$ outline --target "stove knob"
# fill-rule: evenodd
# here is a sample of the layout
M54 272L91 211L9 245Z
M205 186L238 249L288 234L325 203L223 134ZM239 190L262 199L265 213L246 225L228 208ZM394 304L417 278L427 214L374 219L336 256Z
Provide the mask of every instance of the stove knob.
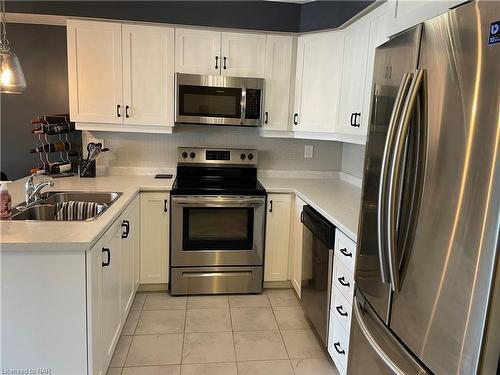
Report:
M182 152L182 158L186 159L188 155L187 152Z
M246 156L243 152L240 156L241 160L245 160Z
M253 154L250 153L248 156L248 159L251 160L254 158Z
M192 153L191 151L190 156L193 160L194 159L196 155L193 151Z

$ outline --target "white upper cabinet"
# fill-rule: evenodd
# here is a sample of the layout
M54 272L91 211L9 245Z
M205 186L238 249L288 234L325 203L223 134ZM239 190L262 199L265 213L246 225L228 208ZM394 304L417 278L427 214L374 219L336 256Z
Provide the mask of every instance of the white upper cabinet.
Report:
M175 72L195 74L201 74L216 75L220 74L221 60L221 33L216 31L193 30L178 28L175 31Z
M173 126L174 120L174 67L174 28L132 25L123 25L122 29L123 49L123 69L124 123L134 125Z
M67 20L67 28L70 116L77 124L77 128L83 130L171 133L174 122L174 33L172 28L124 24L109 22L78 20Z
M336 125L336 132L349 134L366 135L365 121L362 120L369 114L363 112L363 101L366 75L367 71L366 66L367 58L370 23L368 18L364 17L347 27L345 31L343 62L340 96L340 105L338 121Z
M292 61L294 42L294 37L288 36L268 35L266 44L265 83L264 105L265 103L264 113L263 130L282 131L286 131L291 130L290 105L290 96L292 72Z
M260 78L264 78L265 71L266 35L239 33L222 32L222 36L221 55L222 59L221 64L221 74L226 76Z
M262 34L224 32L186 29L177 28L175 32L175 71L182 73L217 75L221 74L228 76L241 77L264 78L265 68L266 36Z
M123 123L120 114L122 102L122 90L121 23L67 20L67 27L69 97L71 120L76 121L95 122L117 124Z
M344 44L344 35L342 31L334 31L301 36L298 40L296 74L293 122L296 135L302 132L333 132L338 115Z

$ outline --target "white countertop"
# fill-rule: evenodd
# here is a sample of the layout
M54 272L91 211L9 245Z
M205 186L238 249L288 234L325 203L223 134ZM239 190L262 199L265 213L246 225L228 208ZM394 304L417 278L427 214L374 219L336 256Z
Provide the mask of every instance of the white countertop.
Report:
M75 177L55 179L55 187L46 190L63 191L89 191L120 192L124 193L104 213L95 220L91 221L60 222L56 221L0 221L0 250L5 251L85 251L90 249L99 239L140 191L170 191L173 183L174 179L155 179L151 176L103 176L94 178L83 178ZM356 241L361 192L360 188L336 178L277 178L263 177L259 179L269 193L295 193L303 200L314 208L352 239ZM16 205L24 200L24 183L26 179L22 179L8 185L12 199L12 204Z

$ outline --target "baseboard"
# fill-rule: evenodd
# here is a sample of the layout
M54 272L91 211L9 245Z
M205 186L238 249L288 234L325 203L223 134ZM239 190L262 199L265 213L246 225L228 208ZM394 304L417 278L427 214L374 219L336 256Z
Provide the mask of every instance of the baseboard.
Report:
M292 287L292 285L290 281L264 281L264 289L291 289Z
M168 283L164 283L158 284L154 283L156 284L140 284L137 291L140 292L146 292L163 291L167 291L168 289Z

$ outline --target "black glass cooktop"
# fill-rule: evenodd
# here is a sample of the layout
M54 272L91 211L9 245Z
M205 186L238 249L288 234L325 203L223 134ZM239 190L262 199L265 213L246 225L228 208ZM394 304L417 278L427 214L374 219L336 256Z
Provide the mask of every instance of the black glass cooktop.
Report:
M266 195L266 191L257 179L257 172L256 168L234 168L202 167L177 167L177 176L172 189L172 194L177 195Z

